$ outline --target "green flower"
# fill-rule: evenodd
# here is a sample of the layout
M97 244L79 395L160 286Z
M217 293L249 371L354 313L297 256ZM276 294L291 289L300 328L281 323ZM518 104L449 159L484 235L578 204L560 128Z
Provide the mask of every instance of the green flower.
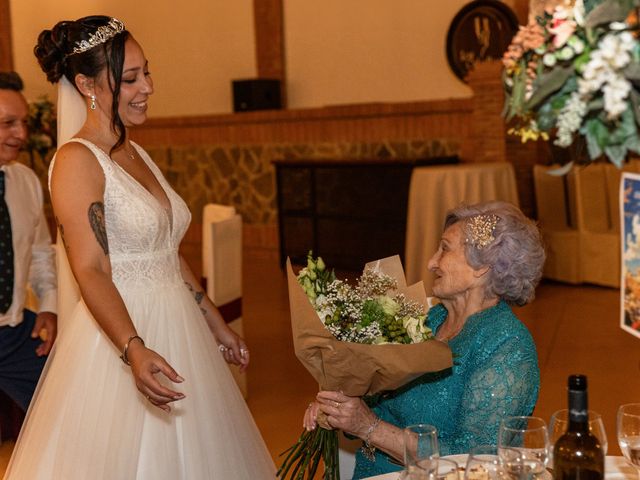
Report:
M389 297L385 296L379 296L377 299L378 304L382 307L383 312L387 315L393 317L398 313L400 309L400 305L396 301Z

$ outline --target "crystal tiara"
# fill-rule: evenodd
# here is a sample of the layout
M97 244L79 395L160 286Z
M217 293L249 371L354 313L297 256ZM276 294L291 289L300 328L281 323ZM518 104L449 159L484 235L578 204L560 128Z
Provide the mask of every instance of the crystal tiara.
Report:
M124 30L124 24L119 20L113 17L109 20L108 24L98 27L95 33L89 35L89 39L76 42L76 46L68 56L82 53L91 49L98 45L103 44L116 35Z

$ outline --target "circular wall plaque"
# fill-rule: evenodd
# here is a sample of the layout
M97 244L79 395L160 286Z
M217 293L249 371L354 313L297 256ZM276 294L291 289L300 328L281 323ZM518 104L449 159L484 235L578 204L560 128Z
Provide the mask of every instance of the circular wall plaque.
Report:
M454 73L463 81L476 62L489 59L501 59L508 46L518 29L518 21L514 13L509 6L497 0L474 0L462 8L455 16L449 28L447 36L446 50L449 63Z

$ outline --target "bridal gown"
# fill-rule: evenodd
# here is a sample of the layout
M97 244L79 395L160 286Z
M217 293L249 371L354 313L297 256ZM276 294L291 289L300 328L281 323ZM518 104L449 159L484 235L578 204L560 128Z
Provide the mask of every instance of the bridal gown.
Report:
M166 211L153 196L104 152L87 140L73 139L84 144L94 153L105 174L105 218L113 280L125 303L139 335L145 340L147 346L162 355L186 381L180 384L164 382L187 397L171 404L172 411L167 413L151 405L136 388L130 369L119 358L120 353L103 332L81 300L69 318L62 319L62 327L39 384L6 474L5 480L162 480L167 479L201 480L214 479L255 480L275 478L275 467L241 394L192 295L181 277L177 247L190 222L190 214L185 203L172 189L144 150L134 146L157 178L170 200L171 211Z

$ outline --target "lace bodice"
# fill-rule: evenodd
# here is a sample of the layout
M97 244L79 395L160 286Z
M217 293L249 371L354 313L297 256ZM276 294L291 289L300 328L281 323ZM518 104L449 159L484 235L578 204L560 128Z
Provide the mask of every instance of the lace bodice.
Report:
M165 210L155 197L96 145L84 139L75 138L70 140L81 143L91 150L102 167L105 176L104 199L105 221L113 281L119 289L145 288L182 281L177 253L180 242L190 222L191 216L185 203L170 186L159 169L140 146L132 142L134 147L156 177L168 197L171 207L170 211ZM55 161L55 156L50 167L50 173Z
M505 302L501 303L469 317L462 331L448 343L454 355L454 365L452 369L434 374L428 374L392 393L369 399L374 412L384 420L402 428L411 424L424 423L434 425L438 430L440 455L467 453L471 447L483 444L496 444L499 425L502 418L513 415L530 415L537 399L540 379L535 345L526 327L516 318L511 309ZM391 463L385 455L377 451L375 462L371 462L358 452L354 478L362 478L400 469L398 465ZM447 311L441 304L429 310L427 323L435 332L446 319Z

